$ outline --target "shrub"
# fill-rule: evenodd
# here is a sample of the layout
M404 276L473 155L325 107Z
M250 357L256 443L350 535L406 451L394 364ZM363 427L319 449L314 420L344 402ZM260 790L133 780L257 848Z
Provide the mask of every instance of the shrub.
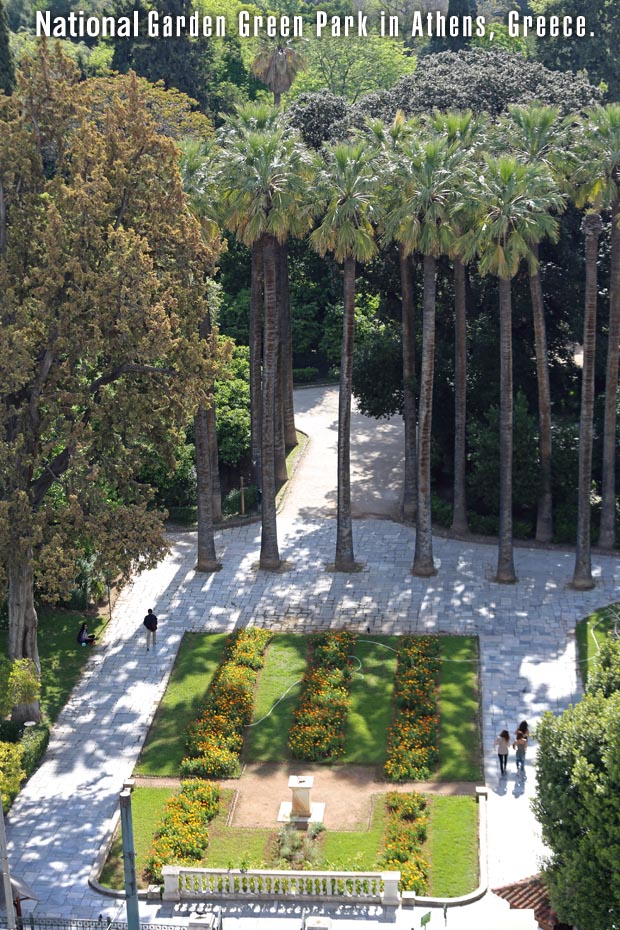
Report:
M296 383L309 383L315 381L318 377L320 369L310 366L302 368L293 368L293 381Z
M400 890L414 891L418 894L424 894L427 890L429 866L421 851L421 845L426 838L428 818L425 812L426 800L424 796L415 792L403 794L391 791L386 797L386 805L389 815L386 827L384 849L378 865L382 869L401 872Z
M38 768L49 742L49 729L47 725L41 723L34 727L25 727L20 743L22 750L22 766L25 772L27 778Z
M236 515L241 513L241 493L239 489L232 489L225 497L222 503L222 510L225 515ZM257 499L257 489L254 485L250 485L244 488L244 508L246 512L253 509L256 505Z
M11 743L1 742L0 747L0 792L4 811L8 810L19 790L22 781L26 774L22 766L22 746L18 743Z

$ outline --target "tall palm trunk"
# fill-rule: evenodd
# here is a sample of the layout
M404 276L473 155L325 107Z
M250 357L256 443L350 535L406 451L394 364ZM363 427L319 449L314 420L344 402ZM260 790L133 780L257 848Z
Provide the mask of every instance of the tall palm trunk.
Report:
M262 246L260 241L253 243L251 261L250 327L249 335L250 347L250 403L251 425L251 454L253 477L257 487L261 487L262 480L261 473L261 426L262 406L261 397L262 325L263 288L264 284Z
M221 490L219 472L219 455L217 437L215 394L214 384L212 383L208 387L209 403L205 408L206 424L206 430L210 459L210 469L209 482L211 497L211 512L210 517L212 521L222 520L222 512ZM209 339L212 333L211 314L208 310L200 326L200 334L202 339ZM199 472L201 466L196 455L197 469L197 481L200 481ZM198 515L198 535L200 538L200 509Z
M282 362L281 369L281 389L284 424L284 441L287 449L294 448L297 444L297 439L294 414L293 389L293 369L292 346L291 318L288 261L288 247L286 242L279 245L278 268L278 294L280 314L280 349Z
M584 222L586 267L582 381L579 444L578 511L575 568L572 583L575 588L585 591L594 587L591 568L591 487L595 370L597 294L598 285L597 262L602 222L598 212L585 215Z
M498 563L496 581L502 583L514 583L516 579L513 557L512 507L513 423L512 329L511 310L511 279L499 277L500 348L500 435L499 439L500 465L499 488L500 492L499 515Z
M610 297L605 401L602 487L602 501L599 546L609 549L614 548L616 537L616 473L618 380L620 333L620 202L615 201L612 208L610 289Z
M538 270L539 248L537 243L532 246L533 261L530 263L529 278L534 328L538 393L540 476L540 491L537 508L536 539L541 542L550 542L553 535L552 479L552 444L551 399L544 305L541 278Z
M281 392L282 378L281 370L282 366L281 345L279 341L278 348L277 375L275 405L274 442L275 469L276 483L278 488L285 484L287 480L286 452L284 434L284 420L283 397Z
M404 471L404 484L401 508L404 519L415 519L417 505L417 424L415 394L415 336L414 305L411 266L411 260L405 253L405 249L402 243L399 247L399 257L402 309L403 371L403 413L405 448Z
M209 424L205 407L200 406L195 417L195 452L196 458L198 529L197 534L197 557L196 572L210 572L219 570L221 566L217 559L214 540L213 513L212 463L209 445Z
M31 659L40 673L40 664L37 641L38 620L34 602L33 555L31 547L16 546L8 568L8 596L9 628L8 657L12 660L24 658ZM31 703L18 704L12 711L12 719L19 724L29 720L39 721L41 717L39 701Z
M419 405L418 474L415 551L412 574L426 578L437 573L433 560L432 537L431 486L431 440L435 342L436 266L436 259L430 255L424 255L424 264L423 334Z
M466 300L467 280L465 263L455 258L454 267L455 297L455 384L454 413L455 419L453 512L452 531L463 534L468 531L465 478L466 462L466 409L467 377L467 344L466 323L467 311Z
M352 376L354 341L354 326L356 263L354 258L347 258L344 263L344 303L343 332L340 373L337 466L337 532L335 562L335 571L353 571L355 567L353 547L351 505L350 454L351 409L352 405Z
M264 281L264 343L261 434L262 440L261 452L262 488L260 569L277 570L280 566L280 560L277 537L276 506L275 498L276 490L274 445L275 437L276 395L278 372L278 323L276 289L277 265L277 242L275 238L264 234L261 238L262 246Z

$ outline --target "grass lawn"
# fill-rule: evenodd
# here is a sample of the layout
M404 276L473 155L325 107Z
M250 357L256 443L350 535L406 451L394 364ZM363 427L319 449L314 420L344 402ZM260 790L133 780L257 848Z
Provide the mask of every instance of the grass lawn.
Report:
M577 625L576 632L579 660L579 666L582 672L583 687L587 684L588 670L596 657L601 643L606 639L610 631L614 630L616 624L620 632L620 602L600 609L580 621Z
M468 796L427 796L430 803L430 819L428 835L425 850L431 864L429 890L429 895L437 897L456 897L472 891L478 886L478 810L475 798Z
M386 757L386 738L392 715L392 701L398 636L369 636L358 639L355 655L357 660L351 687L351 707L347 721L345 753L340 762L350 764L383 765Z
M195 718L213 675L222 657L226 634L190 634L186 633L181 644L167 689L155 717L136 767L136 773L147 775L178 776L180 763L185 754L184 732L189 723Z
M71 691L79 679L81 671L91 652L99 647L79 647L76 641L77 634L82 621L87 620L89 632L100 633L107 622L107 617L85 616L78 612L63 610L40 610L39 617L38 648L41 661L42 680L41 703L42 710L53 723L68 699Z
M476 637L441 636L440 704L440 737L439 742L440 758L437 778L443 781L477 781L481 779L480 737L478 715L478 662L477 641Z
M306 669L308 637L295 634L278 634L271 642L266 653L265 664L260 674L255 695L253 722L261 721L258 725L249 727L246 731L243 759L247 761L281 761L289 758L287 743L294 710L298 702L301 688L301 680ZM276 702L294 685L276 707ZM262 720L271 711L270 716Z
M373 806L369 829L362 831L326 831L323 836L321 860L318 868L339 871L353 870L358 871L375 870L378 857L381 849L386 819L385 801L383 796L374 796L373 801Z
M147 883L142 873L153 839L157 824L161 818L164 806L169 797L180 791L180 787L176 789L166 788L137 787L132 793L132 818L136 859L136 869L139 887L146 887ZM122 839L119 825L112 844L108 858L100 877L100 882L104 885L117 889L124 887L124 879L122 855Z
M233 790L227 789L222 792L222 799L220 812L211 823L209 829L209 845L206 856L202 863L203 867L214 868L263 868L268 867L272 847L274 846L277 833L277 825L272 829L249 829L225 826L234 796Z

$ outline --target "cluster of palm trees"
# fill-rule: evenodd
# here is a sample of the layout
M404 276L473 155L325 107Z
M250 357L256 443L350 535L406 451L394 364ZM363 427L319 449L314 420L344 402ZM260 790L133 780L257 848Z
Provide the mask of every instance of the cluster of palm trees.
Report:
M253 450L262 493L261 568L279 568L275 495L286 440L291 444L291 353L286 240L307 235L320 255L330 253L343 269L344 308L339 402L336 570L354 570L349 462L356 268L384 249L398 248L402 288L405 473L404 514L417 522L413 574L434 575L431 510L431 460L437 259L446 255L453 262L455 287L454 531L466 532L465 463L467 353L466 332L466 284L469 264L498 279L500 332L500 523L496 580L515 582L512 531L512 425L513 409L511 281L524 262L528 266L534 323L539 396L540 480L537 539L549 542L552 534L552 426L544 309L538 252L541 241L559 236L558 216L571 199L584 210L586 265L576 561L573 582L577 588L592 587L590 517L598 251L602 212L610 211L613 220L600 545L610 548L615 544L617 392L620 315L620 105L613 104L564 119L551 106L514 107L495 123L470 113L446 113L407 120L399 113L391 125L371 121L353 138L315 153L307 149L279 111L265 106L245 106L226 120L214 144L204 154L204 180L214 218L252 250L252 299L250 333ZM416 367L412 275L416 266L423 272L422 357Z

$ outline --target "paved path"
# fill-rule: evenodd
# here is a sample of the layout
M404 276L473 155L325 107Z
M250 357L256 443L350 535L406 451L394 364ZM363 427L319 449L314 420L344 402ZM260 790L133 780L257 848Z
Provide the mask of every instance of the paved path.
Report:
M438 576L426 580L410 576L415 531L391 521L366 519L354 523L355 552L364 569L355 575L329 574L324 565L334 557L335 520L310 514L299 519L308 464L313 462L312 444L279 521L281 552L291 569L279 575L258 571L259 526L236 528L218 534L217 545L223 571L207 576L194 574L195 536L189 533L173 537L171 555L155 569L137 577L119 598L103 644L92 652L86 671L55 726L45 762L20 793L7 820L11 867L37 891L41 914L83 917L124 915L124 904L99 897L86 884L97 852L109 836L123 780L130 776L156 707L164 691L183 632L231 630L247 623L283 630L347 627L369 633L422 632L476 633L480 636L483 731L486 781L490 789L490 874L492 887L533 874L541 849L528 803L533 791L532 755L527 759L527 781L517 784L513 771L504 785L498 781L495 755L490 748L494 735L505 726L511 731L523 716L533 724L545 709L560 711L578 695L574 625L581 616L619 596L620 566L618 558L596 559L597 589L582 594L569 589L573 556L555 551L519 549L514 553L519 582L507 588L492 583L496 550L483 544L435 539ZM491 894L481 904L450 912L448 927L496 930L527 926ZM225 929L299 928L299 912L274 907L228 911ZM337 930L347 930L362 921L378 927L387 920L399 928L419 927L410 912L387 916L358 909L355 913L341 909ZM162 618L157 651L145 652L141 620L148 605ZM188 912L157 904L141 905L142 919L182 918ZM328 471L329 458L323 446L322 468Z

